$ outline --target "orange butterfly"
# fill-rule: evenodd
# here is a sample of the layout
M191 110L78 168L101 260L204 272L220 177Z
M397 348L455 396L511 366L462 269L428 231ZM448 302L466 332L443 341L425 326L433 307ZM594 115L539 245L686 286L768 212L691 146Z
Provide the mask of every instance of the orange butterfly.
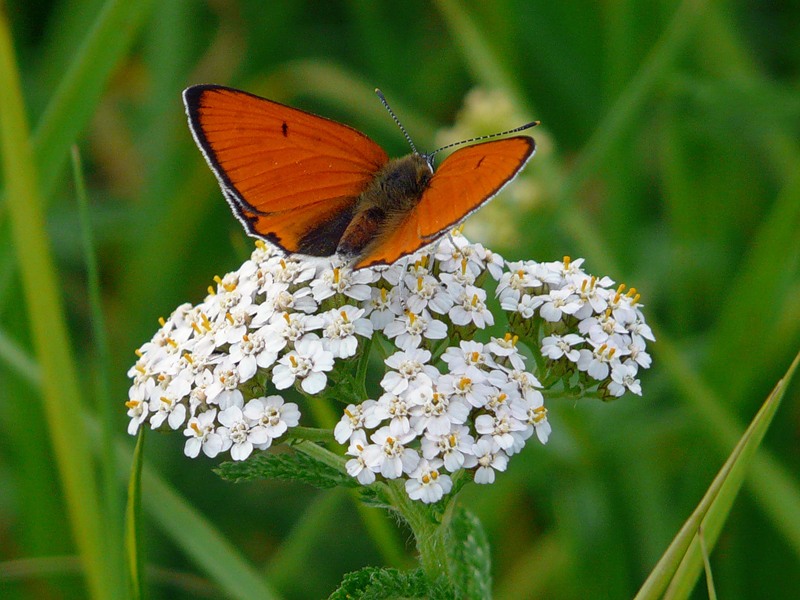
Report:
M406 136L414 152L402 158L390 160L384 150L366 136L349 126L235 89L214 85L195 85L182 93L193 137L219 181L224 195L249 235L269 241L286 252L323 257L339 254L356 269L376 265L389 264L434 242L494 196L521 170L535 151L535 140L525 135L471 145L453 152L435 172L432 159L436 152L420 155L379 91L375 91ZM534 122L504 133L514 133L538 124Z

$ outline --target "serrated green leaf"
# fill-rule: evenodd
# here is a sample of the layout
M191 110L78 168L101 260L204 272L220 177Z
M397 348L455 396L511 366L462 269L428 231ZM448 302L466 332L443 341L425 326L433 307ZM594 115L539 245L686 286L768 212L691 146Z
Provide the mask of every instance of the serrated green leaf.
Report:
M360 499L365 505L376 508L392 509L391 499L387 496L385 487L378 485L372 485L370 486L365 486L358 490Z
M339 588L330 596L328 600L376 600L410 598L424 598L434 600L452 600L457 597L451 586L445 580L439 580L432 584L426 579L424 572L420 569L406 572L388 568L367 567L358 571L347 574L344 578Z
M479 519L464 507L458 507L454 515L450 527L450 533L448 544L450 551L451 570L452 578L458 588L459 598L474 600L491 598L492 581L491 576L491 555L489 543L485 532Z
M358 485L357 481L350 477L304 453L299 452L275 453L265 452L251 456L248 460L237 462L227 462L222 464L215 471L224 479L235 482L269 479L275 479L291 481L299 481L321 489L327 489L339 486L354 487Z

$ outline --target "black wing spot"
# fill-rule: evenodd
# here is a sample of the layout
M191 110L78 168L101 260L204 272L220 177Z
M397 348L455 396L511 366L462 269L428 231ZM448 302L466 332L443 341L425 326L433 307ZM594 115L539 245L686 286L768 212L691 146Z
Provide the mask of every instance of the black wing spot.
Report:
M284 121L281 126L282 134L284 137L288 137L288 124Z
M485 160L486 156L484 156L480 158L480 159L477 163L475 168L478 169L481 165L484 160Z

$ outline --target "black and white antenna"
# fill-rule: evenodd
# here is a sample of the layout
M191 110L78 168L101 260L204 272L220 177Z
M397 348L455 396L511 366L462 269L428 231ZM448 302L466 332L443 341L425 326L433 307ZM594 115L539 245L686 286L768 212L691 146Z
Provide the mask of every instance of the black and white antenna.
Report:
M389 105L385 97L380 89L376 88L375 92L378 97L394 121L400 129L408 142L412 149L415 154L419 154L410 136Z
M515 133L532 128L540 124L540 121L533 121L519 127L505 131L471 138L462 141L451 143L437 149L432 152L425 155L429 162L433 157L433 156L441 151L457 146L465 144L484 140Z
M534 127L540 124L540 121L533 121L518 127L505 131L471 138L461 141L448 144L429 153L421 154L432 166L433 156L441 151L461 145L480 141L488 139L520 132ZM420 154L414 144L410 136L389 105L384 95L377 87L374 91L394 121L402 132L415 154Z

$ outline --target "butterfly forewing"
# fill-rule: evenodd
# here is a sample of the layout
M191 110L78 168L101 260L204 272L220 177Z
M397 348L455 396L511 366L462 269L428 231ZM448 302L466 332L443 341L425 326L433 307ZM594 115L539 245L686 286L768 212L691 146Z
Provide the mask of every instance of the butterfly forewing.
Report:
M391 264L401 257L412 253L440 237L497 194L519 171L534 153L535 145L533 138L524 135L472 145L458 150L448 157L436 171L417 205L396 229L387 233L369 247L367 253L356 263L355 269L377 264Z
M240 91L220 86L202 85L188 88L183 95L192 132L230 201L241 204L237 214L264 215L294 211L295 219L305 222L304 210L309 209L309 218L328 212L322 202L335 199L337 207L354 205L361 191L388 159L382 148L357 130L324 118ZM279 235L267 219L251 219L245 223L250 233L269 239ZM281 247L291 252L297 252L296 242L305 232L297 230L293 235L283 231Z
M496 195L522 168L534 153L535 145L531 137L519 136L500 140L490 141L461 148L445 159L436 172L416 209L420 225L419 234L422 239L430 241L448 231Z

